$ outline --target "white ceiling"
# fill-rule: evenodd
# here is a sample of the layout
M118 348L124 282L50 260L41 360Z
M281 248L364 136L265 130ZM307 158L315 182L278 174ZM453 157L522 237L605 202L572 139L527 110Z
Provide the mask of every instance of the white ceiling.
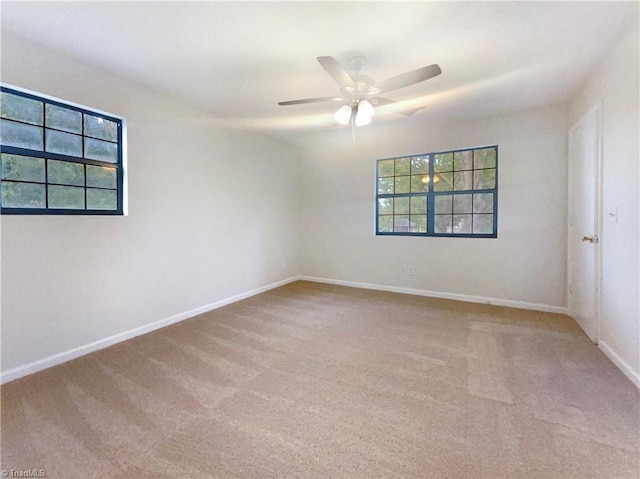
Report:
M314 59L319 55L332 55L346 67L353 53L364 54L368 62L362 72L379 81L428 64L438 63L444 73L432 80L384 95L403 102L401 106L424 107L413 118L458 118L514 111L568 100L627 25L638 16L638 2L326 2L14 2L2 1L2 28L64 51L197 106L231 127L263 129L286 137L304 131L318 131L334 125L332 116L338 105L330 103L281 107L277 101L338 94L338 87ZM385 107L378 109L374 122L409 120Z

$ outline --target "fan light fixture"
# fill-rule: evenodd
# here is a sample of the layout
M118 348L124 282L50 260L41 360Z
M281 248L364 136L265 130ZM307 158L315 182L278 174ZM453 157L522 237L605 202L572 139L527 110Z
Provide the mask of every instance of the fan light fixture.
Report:
M358 127L366 125L370 123L375 112L374 108L368 100L364 99L359 102L356 115L355 122Z
M339 124L343 125L347 125L350 121L352 113L352 108L348 105L344 105L335 113L334 118Z
M355 126L361 127L370 124L375 111L369 100L364 99L360 101L353 107L349 105L344 105L335 113L334 118L336 122L342 125L346 125L353 121L355 122Z

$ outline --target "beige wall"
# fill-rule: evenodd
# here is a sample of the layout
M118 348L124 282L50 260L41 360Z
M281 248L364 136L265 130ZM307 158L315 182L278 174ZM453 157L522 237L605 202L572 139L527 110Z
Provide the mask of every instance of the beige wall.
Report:
M639 61L640 57L638 20L621 37L618 43L605 57L571 104L570 113L571 124L575 123L592 107L598 103L602 105L602 228L601 235L602 269L602 301L599 328L599 345L640 387L640 315L639 302L640 290L639 271L640 231L639 227L640 213L639 205L640 145ZM618 223L611 222L608 215L618 209Z
M341 142L319 136L307 151L302 173L304 213L302 217L302 270L304 275L328 279L407 288L462 299L484 299L501 303L561 311L566 305L566 107L552 106L512 114L451 123L405 123L401 118L394 122L373 124L358 131L355 143L346 129ZM499 145L498 239L489 239L374 236L375 169L376 159L404 155L493 144ZM413 275L407 275L407 266L413 267Z
M297 150L264 135L225 131L210 124L206 117L102 70L96 69L3 32L2 41L2 81L126 117L128 121L129 216L123 217L55 216L2 216L2 372L7 371L117 335L297 275ZM247 269L247 278L242 277L242 269Z

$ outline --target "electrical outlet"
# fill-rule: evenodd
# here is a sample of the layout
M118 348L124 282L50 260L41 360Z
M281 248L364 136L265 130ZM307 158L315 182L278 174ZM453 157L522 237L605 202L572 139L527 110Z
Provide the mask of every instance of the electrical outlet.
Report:
M409 275L413 275L413 267L411 266L407 266L407 274Z

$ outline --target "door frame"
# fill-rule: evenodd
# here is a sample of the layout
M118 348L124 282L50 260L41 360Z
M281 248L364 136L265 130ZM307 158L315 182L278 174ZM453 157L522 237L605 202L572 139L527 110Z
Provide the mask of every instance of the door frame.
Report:
M595 111L597 128L597 155L593 188L594 192L594 202L595 230L598 240L595 244L596 249L595 256L595 320L595 337L590 339L597 345L599 341L602 311L602 246L603 212L602 198L603 186L602 176L603 170L603 143L602 120L602 103L599 102L585 111L569 130L567 150L567 197L568 201L567 220L567 314L571 315L570 304L570 292L569 288L571 268L571 257L569 233L570 229L569 206L571 202L571 190L569 186L571 179L571 153L572 137L577 129L587 116ZM581 327L580 323L576 320Z

